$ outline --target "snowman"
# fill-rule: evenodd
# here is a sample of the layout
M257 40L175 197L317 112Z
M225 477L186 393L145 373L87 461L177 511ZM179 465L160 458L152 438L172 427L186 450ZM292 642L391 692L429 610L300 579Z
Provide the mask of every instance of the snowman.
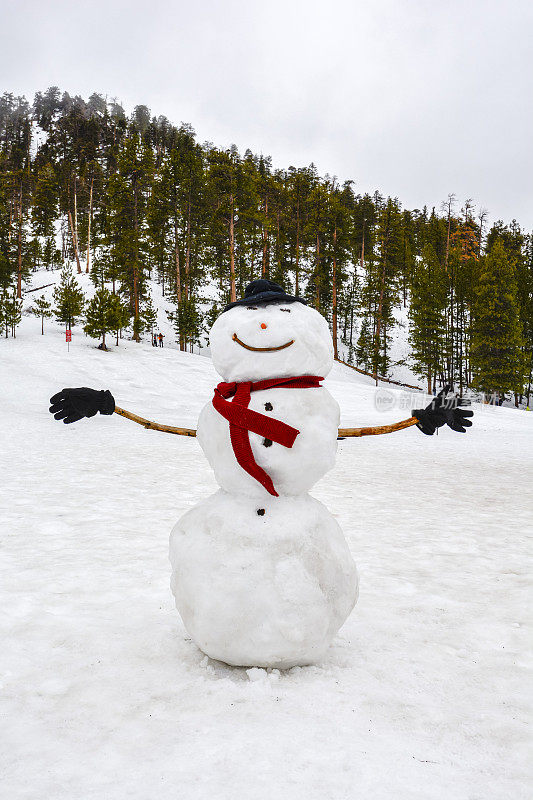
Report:
M425 409L412 412L412 417L394 425L339 430L340 408L322 383L333 366L333 345L327 321L316 311L269 280L255 280L247 286L244 297L227 305L210 330L210 348L214 367L223 379L200 414L197 431L156 424L118 408L110 392L87 389L64 389L52 398L50 412L67 424L97 413L118 413L149 428L197 437L221 489L195 506L178 521L170 536L171 585L178 611L190 636L207 656L231 665L285 668L319 662L357 601L358 572L340 527L326 507L308 494L313 485L334 466L338 437L386 433L416 424L428 436L444 424L464 433L473 412L461 409L462 401L448 396L448 387Z

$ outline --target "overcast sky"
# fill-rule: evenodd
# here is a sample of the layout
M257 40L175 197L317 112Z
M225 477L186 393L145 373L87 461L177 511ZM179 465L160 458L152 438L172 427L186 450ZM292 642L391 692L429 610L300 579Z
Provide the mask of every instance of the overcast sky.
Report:
M129 113L135 104L147 104L155 115L164 114L174 123L189 122L201 141L272 155L275 168L315 163L319 172L354 180L357 193L376 190L398 197L406 208L438 207L451 191L458 196L458 209L466 197L489 210L491 219L518 220L524 228L533 228L533 0L283 0L76 0L0 0L0 89L29 97L51 85L85 97L94 91L120 100Z

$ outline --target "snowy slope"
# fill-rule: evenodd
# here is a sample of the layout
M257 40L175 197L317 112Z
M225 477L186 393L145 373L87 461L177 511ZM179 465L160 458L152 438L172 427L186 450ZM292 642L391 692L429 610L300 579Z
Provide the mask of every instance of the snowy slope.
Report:
M37 297L44 297L53 304L53 294L55 287L60 284L61 270L41 270L32 274L30 282L26 286L26 291L23 295L23 312L26 316ZM177 348L175 341L175 334L165 312L175 310L175 306L162 294L162 286L155 281L147 280L148 292L152 298L153 304L157 311L157 321L154 331L163 333L165 346ZM96 291L90 276L84 272L77 274L75 264L71 264L72 270L78 284L87 300L91 299ZM109 345L114 341L113 334L108 334L107 338ZM80 327L76 329L79 335L83 337L82 329ZM106 284L110 290L112 284ZM145 338L149 338L149 334L145 334ZM45 326L50 323L45 322Z
M191 427L218 379L208 358L126 341L104 354L76 329L68 353L61 329L49 322L42 338L39 320L25 317L15 339L0 340L0 436L2 441L0 603L4 646L0 658L3 745L0 752L0 792L8 800L108 800L265 798L340 800L346 798L479 800L529 797L524 754L527 662L525 652L526 537L532 521L533 418L526 411L476 407L475 427L464 437L447 430L429 439L413 428L392 435L340 442L337 465L312 492L330 508L343 528L360 571L361 599L322 665L283 672L230 668L205 658L187 637L171 601L167 555L168 533L178 517L217 486L196 441L149 431L118 417L96 417L68 427L55 422L47 411L49 396L65 385L112 389L118 404L152 419ZM423 396L372 387L372 381L338 364L326 384L342 406L342 425L378 424L404 418Z

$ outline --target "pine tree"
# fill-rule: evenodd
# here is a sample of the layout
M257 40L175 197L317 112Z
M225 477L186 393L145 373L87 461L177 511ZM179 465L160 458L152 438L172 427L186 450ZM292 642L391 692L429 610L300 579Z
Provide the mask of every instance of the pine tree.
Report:
M8 296L5 288L0 295L0 330L5 330L5 338L8 338L8 329L9 331L7 320L7 306Z
M273 225L272 198L274 191L274 184L273 177L271 173L272 163L270 157L260 156L257 166L257 172L256 187L259 206L257 211L257 215L261 228L261 277L266 278L270 278L270 246L271 232Z
M472 204L467 200L462 211L461 219L454 221L455 228L450 237L449 260L449 320L448 359L450 366L450 378L458 383L461 395L465 380L468 384L470 339L471 329L470 310L474 301L474 290L479 270L479 247L480 231L472 215Z
M314 170L310 168L296 169L290 166L286 178L287 198L286 215L288 250L288 256L294 276L294 292L298 296L302 293L302 279L305 275L305 259L308 240L308 224L310 209L310 195L315 178Z
M130 316L130 311L127 305L121 302L120 297L116 294L111 294L111 300L108 321L110 330L116 332L116 345L118 347L120 331L129 326Z
M4 314L6 329L6 338L8 328L10 328L12 337L16 337L16 328L21 321L22 311L22 300L18 299L14 288L12 296L6 295L3 303L4 307Z
M516 279L517 292L520 320L522 326L524 343L524 359L527 388L527 401L529 406L529 399L533 366L533 237L524 235L517 222L513 220L508 226L498 221L489 232L487 239L489 245L497 238L501 239L507 256L513 268Z
M30 313L41 318L42 328L42 335L44 335L44 318L50 318L53 316L52 305L44 296L41 296L36 299L33 306L30 310Z
M368 317L364 317L362 321L361 327L355 350L355 358L358 366L367 371L370 369L373 359L373 345L369 321Z
M306 238L312 267L306 289L306 297L309 303L313 305L315 309L321 312L326 310L329 305L329 288L328 284L329 262L327 255L326 246L330 239L331 233L328 229L328 215L330 203L329 192L329 181L320 179L315 176L308 200L308 216L306 228Z
M518 276L518 285L521 317L524 333L526 374L527 382L527 403L529 408L530 399L531 385L533 374L533 235L529 235L526 240L526 251L519 267Z
M47 269L53 268L56 256L54 239L55 235L54 223L58 215L58 187L53 167L48 161L39 170L35 183L33 194L33 202L31 211L32 221L32 228L34 235L45 239L45 244L42 253L42 258Z
M154 328L156 326L158 317L157 310L154 306L152 300L151 295L148 295L145 301L141 314L144 325L144 330L150 330L152 339Z
M216 264L216 275L219 281L219 285L225 301L232 301L236 299L236 274L235 223L239 213L236 196L238 171L240 159L235 147L225 151L218 151L213 148L209 153L208 184L207 188L208 198L211 205L211 216L208 237L208 241L212 251L212 257Z
M412 269L412 284L410 312L409 340L412 350L412 362L415 373L427 379L427 390L430 395L441 365L446 321L445 314L447 294L446 274L440 263L432 246L428 243L423 249L421 259Z
M59 286L54 290L53 297L55 305L54 312L57 321L65 324L68 330L77 324L82 314L85 302L83 293L76 280L69 264L65 264L61 274Z
M84 326L84 331L93 338L101 338L102 340L98 349L107 350L105 339L107 333L115 329L116 321L113 316L113 313L116 309L111 292L104 287L98 289L93 297L88 304L85 316L86 322Z
M330 184L330 198L327 209L326 228L327 245L325 249L325 258L323 264L327 271L324 281L326 289L324 293L328 304L331 308L331 324L334 352L334 357L338 359L338 329L339 309L343 302L343 287L348 284L347 292L349 296L353 287L348 280L351 251L352 213L353 215L354 198L350 182L347 181L341 189L335 187L335 180Z
M503 396L508 392L522 392L524 384L523 339L518 307L515 275L507 257L502 240L497 238L484 260L476 293L472 345L473 386L481 392Z
M185 339L190 345L191 353L193 344L199 344L202 318L195 301L191 298L186 299L188 300L183 300L177 307L175 311L166 311L167 317L172 325L176 334L176 341L178 344Z
M376 257L376 273L374 277L374 330L373 341L374 345L373 370L377 382L377 374L386 375L390 366L389 349L391 336L390 331L394 324L393 310L399 299L399 282L403 257L402 234L402 221L400 208L397 201L388 198L379 210L376 229L376 235L378 246Z

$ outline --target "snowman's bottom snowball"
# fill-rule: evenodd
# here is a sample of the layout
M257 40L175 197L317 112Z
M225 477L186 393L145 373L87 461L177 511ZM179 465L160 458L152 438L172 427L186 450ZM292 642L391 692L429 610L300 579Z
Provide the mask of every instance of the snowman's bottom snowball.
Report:
M258 501L248 497L232 495L220 490L190 510L178 522L171 533L170 558L173 569L171 584L178 610L189 633L200 649L210 657L232 665L286 668L314 663L319 660L356 603L358 584L356 567L340 528L325 506L307 494L294 497L264 498L264 514L258 515Z

